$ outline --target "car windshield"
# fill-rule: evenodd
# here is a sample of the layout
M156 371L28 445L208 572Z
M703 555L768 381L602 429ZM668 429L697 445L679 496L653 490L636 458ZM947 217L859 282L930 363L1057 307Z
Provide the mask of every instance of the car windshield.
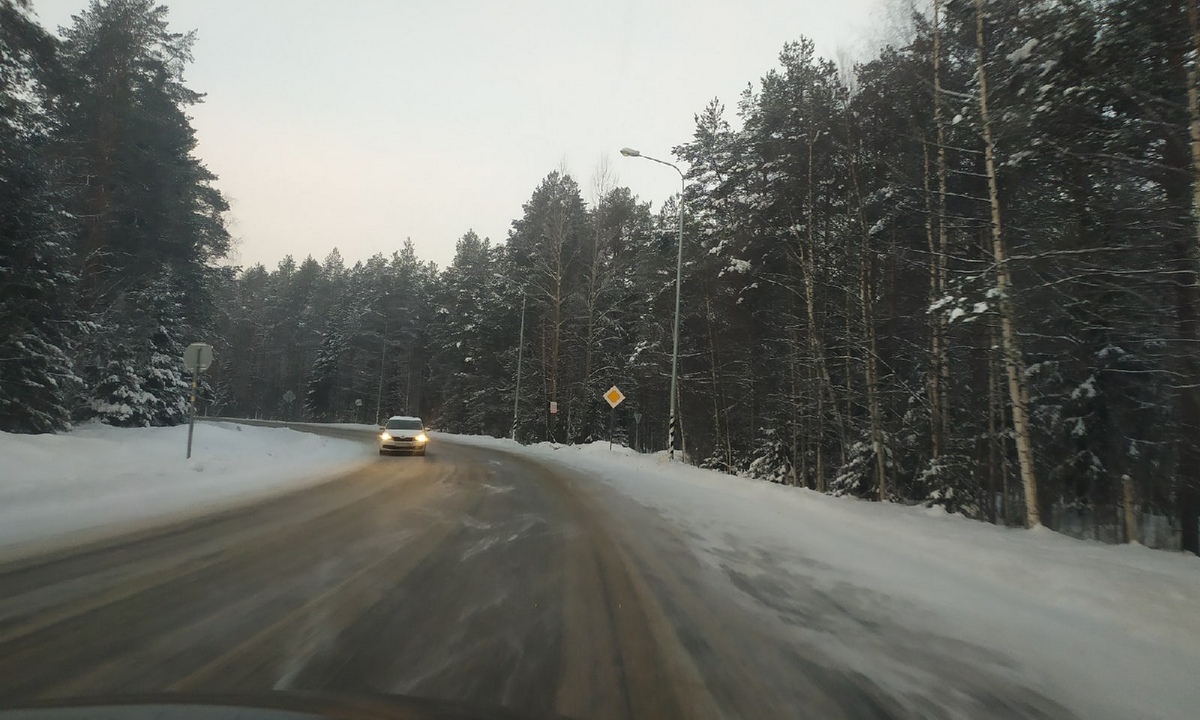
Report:
M511 718L967 718L985 720L1200 717L1200 0L275 0L0 0L0 720L15 704L135 696L137 708L60 715L202 716L140 705L163 694L251 720L224 702L297 696L318 716L389 715L376 701L392 692L469 707Z

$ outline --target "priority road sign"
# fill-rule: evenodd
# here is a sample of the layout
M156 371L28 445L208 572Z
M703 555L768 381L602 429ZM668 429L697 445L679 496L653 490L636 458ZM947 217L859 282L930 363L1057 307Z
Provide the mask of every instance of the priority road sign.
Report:
M602 395L606 401L607 401L611 408L616 408L625 398L624 394L615 385Z
M202 343L192 343L184 350L183 361L185 365L189 370L198 371L206 370L211 364L213 359L213 350L210 345Z

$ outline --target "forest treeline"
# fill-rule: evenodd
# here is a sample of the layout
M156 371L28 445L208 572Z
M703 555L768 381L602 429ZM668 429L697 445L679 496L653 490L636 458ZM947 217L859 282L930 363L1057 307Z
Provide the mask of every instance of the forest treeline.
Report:
M4 172L23 181L5 184L5 245L0 250L6 332L0 414L6 430L42 431L95 415L123 424L178 422L182 381L172 362L185 339L208 337L218 356L204 393L209 412L301 420L368 421L393 413L419 414L440 429L571 443L608 437L609 410L600 393L617 383L628 397L615 416L618 440L650 452L666 446L678 203L685 208L679 395L682 444L691 463L830 493L934 505L991 522L1062 527L1084 517L1105 540L1142 539L1139 524L1164 516L1182 547L1200 551L1200 359L1197 272L1200 268L1200 102L1197 93L1200 29L1195 0L935 0L914 18L910 37L854 68L837 67L800 38L728 109L717 99L696 114L694 137L672 150L688 176L686 193L655 208L601 170L584 187L564 169L547 174L497 242L466 232L449 267L435 268L404 242L391 254L348 265L339 254L230 271L215 264L229 245L220 221L224 205L198 161L183 108L198 99L178 79L189 38L158 29L118 74L94 69L119 49L87 29L109 15L156 17L153 2L97 2L59 42L36 31L3 35L5 82ZM521 319L525 324L520 397L513 416ZM130 136L163 138L163 147L128 142ZM22 18L19 1L3 0L4 11ZM16 271L30 287L17 293L9 284ZM157 192L162 177L187 192Z

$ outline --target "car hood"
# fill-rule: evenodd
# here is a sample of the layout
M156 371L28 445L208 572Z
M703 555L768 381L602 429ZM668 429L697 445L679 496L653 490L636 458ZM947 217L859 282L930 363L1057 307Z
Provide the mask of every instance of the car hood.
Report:
M89 698L33 702L18 705L0 700L0 720L357 720L552 720L559 716L518 714L508 710L479 710L441 701L390 695L354 695L272 692L259 695L203 695L171 694Z

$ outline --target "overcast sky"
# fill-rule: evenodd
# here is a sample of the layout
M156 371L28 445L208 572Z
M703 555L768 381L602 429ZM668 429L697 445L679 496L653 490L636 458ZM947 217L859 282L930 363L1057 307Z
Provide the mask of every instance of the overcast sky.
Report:
M823 56L865 54L882 0L542 0L169 0L172 30L199 32L187 83L208 98L193 110L199 154L232 204L230 228L237 241L236 262L274 265L286 254L324 258L335 245L349 262L396 249L410 236L422 257L444 266L453 258L455 240L469 229L501 241L541 178L564 163L586 191L599 164L606 158L619 182L656 205L678 189L678 177L667 168L618 155L623 145L670 160L670 148L691 139L694 115L716 96L726 104L731 120L740 91L772 68L785 41L810 36ZM86 6L86 0L33 0L36 13L46 27L56 29Z

